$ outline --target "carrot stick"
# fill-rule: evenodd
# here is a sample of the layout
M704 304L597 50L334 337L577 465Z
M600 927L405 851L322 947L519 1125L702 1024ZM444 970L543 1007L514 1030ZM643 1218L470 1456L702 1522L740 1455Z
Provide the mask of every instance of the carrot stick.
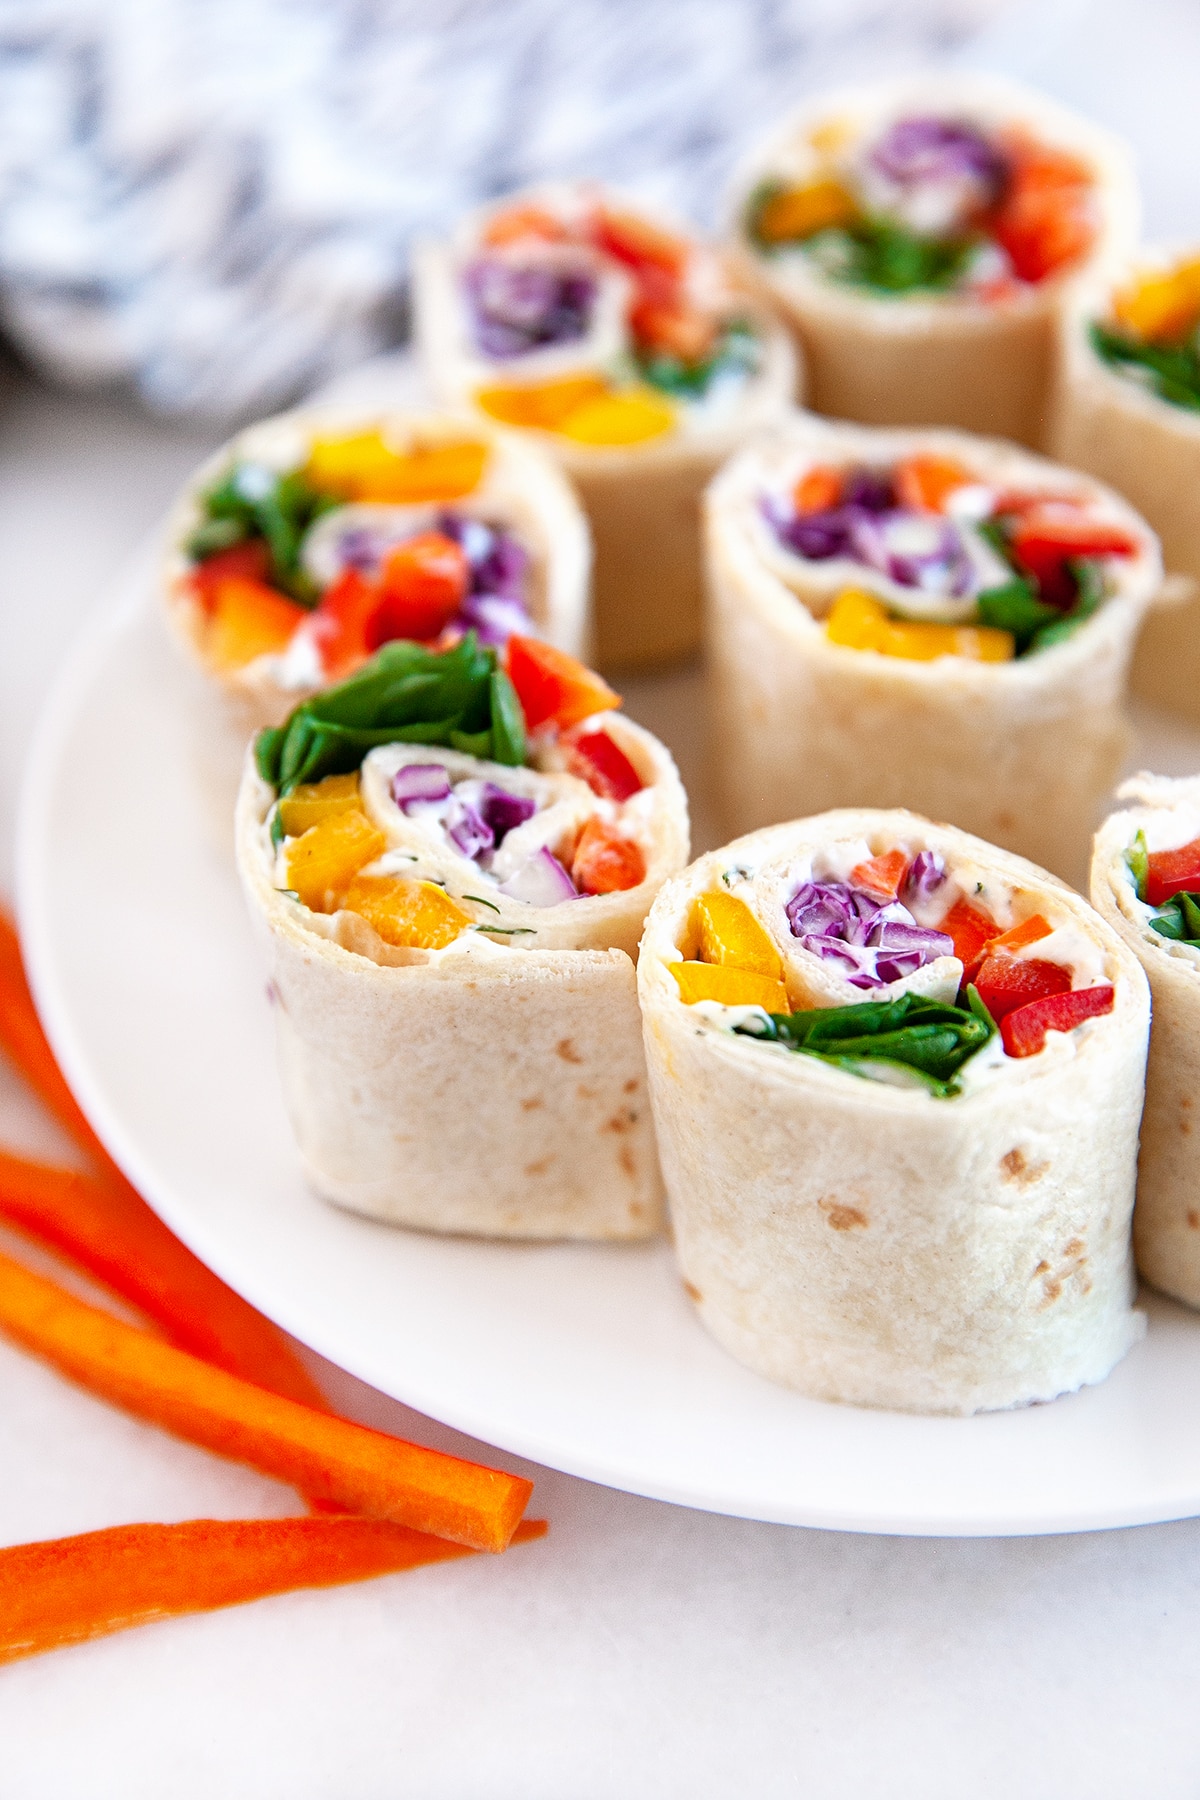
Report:
M60 1188L54 1171L23 1175L15 1158L2 1159L0 1181L11 1203L2 1209L13 1224L51 1244L143 1310L185 1348L250 1381L310 1406L324 1408L323 1395L277 1329L206 1267L170 1232L112 1161L76 1103L47 1042L25 978L17 934L8 915L0 907L0 1041L46 1105L102 1171L102 1181Z
M482 1550L500 1551L508 1544L533 1488L527 1480L421 1447L296 1403L220 1370L81 1301L57 1285L0 1254L0 1331L99 1396L181 1437L256 1468L357 1514L390 1520Z
M26 979L17 933L11 917L0 907L0 1044L51 1112L83 1151L124 1180L78 1105L57 1064L43 1030Z
M323 1396L276 1329L221 1281L176 1238L134 1191L78 1173L0 1153L0 1219L76 1263L116 1294L132 1303L164 1330L172 1342L219 1367L311 1407L327 1409Z
M177 1524L134 1524L0 1550L0 1664L168 1617L217 1609L300 1588L328 1587L470 1554L468 1548L391 1523L345 1517L321 1519L287 1517L258 1520L192 1520ZM545 1521L528 1521L518 1525L513 1542L544 1536Z

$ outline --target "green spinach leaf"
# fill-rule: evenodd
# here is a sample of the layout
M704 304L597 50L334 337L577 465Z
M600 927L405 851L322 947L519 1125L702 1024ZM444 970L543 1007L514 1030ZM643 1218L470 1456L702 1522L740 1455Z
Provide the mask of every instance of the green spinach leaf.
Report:
M1168 902L1151 917L1150 926L1156 933L1174 941L1200 945L1200 893L1181 891L1172 896Z
M1090 341L1098 356L1108 364L1128 371L1138 377L1158 397L1187 410L1200 410L1200 351L1195 342L1175 347L1147 344L1126 333L1094 322L1089 329Z
M312 607L319 597L319 589L301 566L300 555L303 536L316 518L342 503L337 497L321 493L310 484L300 470L282 474L258 463L238 462L201 499L205 517L186 545L188 555L198 561L249 538L264 539L271 557L270 578L274 584L302 604Z
M980 1003L980 1010L943 1004L907 992L894 1000L749 1018L733 1029L740 1034L781 1044L793 1051L817 1057L861 1075L865 1064L878 1063L902 1067L938 1097L951 1097L960 1091L955 1079L962 1066L995 1035L995 1026Z
M370 662L345 681L301 703L282 726L261 731L254 748L261 776L284 795L299 784L358 769L369 750L380 744L402 742L444 745L511 766L519 766L525 759L524 716L508 677L497 668L495 651L480 646L472 632L451 649L440 653L401 639L384 645Z

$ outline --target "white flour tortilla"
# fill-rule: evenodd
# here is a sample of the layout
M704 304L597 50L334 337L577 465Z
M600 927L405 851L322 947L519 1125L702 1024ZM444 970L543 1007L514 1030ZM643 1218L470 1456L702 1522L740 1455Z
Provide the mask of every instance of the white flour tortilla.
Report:
M556 460L573 482L588 516L595 546L594 597L597 660L605 668L659 666L695 653L701 642L702 584L698 504L704 487L716 470L755 430L784 416L801 393L801 373L789 336L765 307L746 295L740 309L752 316L762 336L762 364L726 406L707 415L705 409L680 407L680 425L669 434L634 446L587 446L556 433L530 429L521 433ZM472 408L474 393L485 377L493 383L532 381L553 375L602 372L611 358L607 332L597 332L596 343L537 353L536 364L524 357L484 365L469 343L457 276L473 223L467 220L453 244L426 244L415 257L413 283L416 340L435 393L447 405Z
M1038 444L1052 363L1055 318L1065 292L1080 275L1124 252L1136 238L1140 207L1128 154L1118 140L1039 94L991 76L928 73L827 92L804 105L753 152L735 181L728 214L739 267L778 306L802 343L809 374L812 406L820 412L873 424L945 424ZM764 255L743 227L746 203L757 184L772 176L803 178L809 173L808 133L823 122L846 118L857 136L874 136L896 118L931 113L990 127L1024 125L1040 142L1075 154L1095 168L1100 222L1096 243L1083 265L1023 290L1019 297L993 305L953 294L888 297L854 289L823 277L802 250Z
M661 1182L646 1091L634 963L645 914L662 880L682 867L688 855L687 799L667 749L632 722L606 714L604 725L657 790L640 834L647 861L647 879L636 889L538 909L494 895L495 913L462 898L482 885L455 854L423 860L419 874L437 876L480 922L533 926L536 935L494 941L470 931L444 951L389 948L355 913L312 914L276 889L264 823L274 796L248 755L237 810L237 857L248 904L268 961L285 1097L309 1180L323 1197L389 1223L447 1232L530 1238L636 1239L661 1228ZM479 764L482 775L511 781L514 772Z
M532 555L530 609L534 633L584 661L589 653L589 582L592 549L586 521L569 486L553 463L517 435L450 412L424 414L340 408L300 408L248 427L208 459L192 477L172 509L166 528L163 591L169 622L191 658L222 690L240 747L261 726L279 724L298 703L322 684L304 680L284 685L277 657L264 657L231 672L214 668L205 655L202 611L187 590L185 579L191 565L182 548L202 519L201 496L237 458L253 457L282 470L302 464L314 438L380 431L399 449L419 434L421 442L479 440L490 446L481 481L473 492L447 504L459 511L508 524Z
M681 1274L705 1324L731 1354L762 1373L820 1399L924 1412L968 1413L1044 1400L1103 1378L1145 1330L1132 1308L1133 1274L1129 1237L1149 1011L1145 979L1134 955L1077 895L1032 865L963 834L901 812L841 811L751 834L701 859L662 889L647 922L638 975L653 1106ZM970 876L1022 895L1018 917L1036 910L1081 932L1101 974L1116 987L1115 1011L1066 1034L1050 1034L1042 1054L1014 1062L987 1045L976 1060L990 1060L953 1100L865 1079L799 1054L739 1037L682 1003L666 964L687 950L691 902L735 866L751 872L733 891L753 905L787 957L792 1004L812 1004L807 967L825 968L792 940L781 906L795 885L780 878L813 849L856 838L872 849L934 847ZM839 981L838 1004L867 998Z
M1132 803L1107 819L1096 836L1091 892L1093 904L1137 955L1150 981L1153 1015L1134 1222L1134 1244L1140 1271L1153 1285L1195 1307L1200 1307L1200 1046L1200 951L1154 934L1145 923L1125 855L1139 829L1145 830L1150 850L1176 848L1200 835L1200 777L1180 781L1142 773L1119 788L1117 798Z
M1049 438L1052 454L1114 486L1138 508L1160 536L1166 570L1183 578L1179 603L1148 618L1138 642L1132 670L1132 688L1149 699L1200 720L1200 415L1168 402L1100 358L1087 338L1089 324L1109 317L1113 290L1133 277L1135 264L1127 264L1114 279L1109 274L1081 285L1063 312ZM1138 251L1136 269L1140 273L1175 260L1169 253Z
M1097 810L1117 775L1129 739L1123 704L1131 646L1144 610L1161 583L1158 545L1143 520L1120 498L1091 480L1004 444L951 432L879 431L801 417L748 447L712 484L706 502L715 771L729 827L755 827L835 805L905 805L971 830L1082 885ZM914 593L847 559L805 563L778 550L758 507L763 486L806 461L887 466L919 450L947 455L977 470L985 483L1086 496L1145 544L1136 556L1111 560L1115 593L1065 644L1006 664L985 664L954 657L921 663L831 644L822 620L838 591L862 588L889 602L911 602Z

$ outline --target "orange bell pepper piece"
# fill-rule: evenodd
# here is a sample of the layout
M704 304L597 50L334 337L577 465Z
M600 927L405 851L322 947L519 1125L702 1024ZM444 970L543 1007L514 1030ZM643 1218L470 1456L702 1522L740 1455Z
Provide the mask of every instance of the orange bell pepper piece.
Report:
M793 503L798 514L829 510L837 506L841 497L844 479L842 470L831 467L817 466L805 472L796 483L793 492Z
M641 847L599 818L591 818L584 828L575 850L571 874L578 891L592 895L628 890L640 885L646 874L645 860Z
M515 634L508 640L504 664L522 705L527 726L531 731L547 723L565 729L596 713L620 707L622 701L602 677L565 652L537 639Z
M240 1604L277 1593L344 1584L472 1554L468 1548L396 1524L343 1516L320 1519L293 1517L241 1520L196 1519L174 1524L140 1523L0 1549L0 1664L162 1619ZM523 1542L545 1535L544 1520L519 1524L512 1541Z
M218 586L227 579L234 578L267 584L272 560L265 539L253 537L210 556L194 566L188 576L188 583L207 611L212 611Z
M941 921L937 929L951 936L954 944L954 954L963 963L965 978L969 980L987 947L999 934L1000 929L991 918L974 908L964 899L960 898Z
M856 866L851 871L850 880L858 886L887 899L894 899L909 862L907 852L897 849L874 857Z
M280 652L286 648L298 627L308 617L307 610L264 582L232 576L213 583L209 626L205 645L209 658L218 669L231 670L242 667L261 656Z
M682 1003L690 1005L706 1000L729 1006L756 1005L771 1013L786 1013L790 1010L784 982L753 971L699 961L681 961L665 965L678 984Z
M0 1332L100 1397L184 1439L299 1487L302 1491L367 1517L388 1519L480 1550L499 1551L508 1545L533 1489L529 1481L418 1446L270 1393L116 1319L5 1256L0 1256Z
M497 210L485 221L480 233L480 242L487 247L499 247L526 239L548 242L562 242L570 236L567 226L546 208L530 202L518 202Z
M517 384L499 384L480 389L475 396L477 404L487 414L502 423L523 428L556 431L588 402L601 399L610 392L609 384L598 375L565 376L537 383Z
M917 454L896 466L893 477L898 500L902 505L924 511L944 513L946 499L960 487L976 484L977 479L964 465L951 458L930 454Z
M783 977L782 960L767 932L744 901L725 892L715 891L698 897L692 906L691 925L698 938L700 961L733 968L781 982Z
M1003 951L1013 954L1050 934L1053 928L1041 914L1035 914L992 940L989 946L989 955Z

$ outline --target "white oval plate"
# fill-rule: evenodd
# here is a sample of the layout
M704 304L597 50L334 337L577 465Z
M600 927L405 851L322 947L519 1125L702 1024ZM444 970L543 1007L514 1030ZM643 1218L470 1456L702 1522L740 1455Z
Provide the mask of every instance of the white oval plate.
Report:
M175 1231L231 1284L289 1331L372 1386L501 1448L612 1486L706 1509L774 1521L876 1532L956 1535L1069 1531L1171 1519L1200 1512L1200 1318L1150 1296L1150 1335L1102 1386L1046 1406L964 1420L896 1415L811 1402L743 1370L704 1333L681 1290L667 1246L586 1248L445 1240L381 1227L325 1206L305 1189L277 1084L269 1004L233 870L225 817L233 778L216 703L183 666L153 609L150 562L128 580L121 604L77 651L46 712L27 775L19 847L19 910L34 984L49 1034L83 1106L116 1159Z

